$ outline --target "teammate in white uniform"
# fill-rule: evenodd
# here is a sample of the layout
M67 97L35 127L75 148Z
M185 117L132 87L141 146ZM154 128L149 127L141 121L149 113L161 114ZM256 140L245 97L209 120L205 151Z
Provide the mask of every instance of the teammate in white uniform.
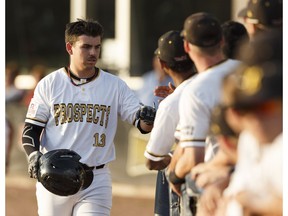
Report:
M158 41L158 47L155 54L159 61L164 72L172 78L175 85L177 87L175 91L164 99L160 104L157 112L152 132L144 154L146 158L146 165L151 170L159 170L156 184L155 207L154 211L155 215L168 215L170 211L179 211L179 198L173 194L169 194L169 189L164 170L169 164L171 157L169 154L175 141L174 134L179 118L178 103L181 93L185 85L191 80L193 75L196 73L194 65L190 58L184 50L183 43L183 39L180 35L180 31L169 31L161 36ZM169 195L171 196L170 201L169 200Z
M165 158L168 157L168 163L170 160L170 156L168 155L171 151L172 147L175 142L174 134L179 118L178 105L179 99L183 89L189 81L191 81L196 72L194 68L194 64L184 50L183 45L183 39L178 31L169 31L161 36L158 43L158 48L155 52L159 59L161 65L165 72L172 78L176 88L173 93L167 96L160 104L156 115L153 129L151 132L150 138L145 151L144 156L147 158L146 163L148 168L154 170L160 170L166 168L168 164L165 162Z
M139 108L140 101L124 82L117 77L95 67L97 61L99 57L103 31L102 27L98 22L91 20L76 20L78 21L67 24L65 34L66 49L70 56L70 66L58 69L44 78L38 83L28 109L22 139L24 148L28 156L28 171L31 178L37 178L37 173L39 166L38 161L42 154L55 149L69 149L78 153L81 157L81 162L93 168L94 179L90 187L71 196L64 197L55 195L46 190L41 183L37 181L37 192L38 212L40 216L49 215L61 216L82 215L109 215L112 203L112 191L111 178L108 163L115 159L115 149L113 140L116 132L118 117L138 127L142 133L150 132L153 126L153 115L155 110L151 107ZM140 118L136 119L136 115L140 112Z
M174 190L181 195L181 184L185 181L185 177L197 163L204 162L205 146L205 141L208 135L212 109L220 102L220 97L221 83L224 76L231 72L240 62L236 60L226 59L221 49L222 39L222 34L220 25L218 20L210 14L204 13L197 13L190 16L185 20L183 33L184 37L184 48L194 62L198 72L199 73L184 89L179 102L179 112L180 118L175 135L180 141L173 155L169 168L169 179Z

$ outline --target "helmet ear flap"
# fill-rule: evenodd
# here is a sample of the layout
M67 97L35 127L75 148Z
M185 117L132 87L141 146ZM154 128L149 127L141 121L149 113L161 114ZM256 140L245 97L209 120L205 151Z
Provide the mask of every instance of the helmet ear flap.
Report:
M39 168L38 179L45 188L52 193L61 196L67 196L75 194L79 191L85 189L90 186L93 180L93 173L91 169L89 170L87 165L83 164L79 161L82 157L75 152L71 150L65 149L60 149L58 150L53 150L41 156L39 160Z
M82 188L83 190L89 187L91 184L93 180L94 176L92 169L87 166L86 164L82 164L83 168L84 168L85 172L84 182Z

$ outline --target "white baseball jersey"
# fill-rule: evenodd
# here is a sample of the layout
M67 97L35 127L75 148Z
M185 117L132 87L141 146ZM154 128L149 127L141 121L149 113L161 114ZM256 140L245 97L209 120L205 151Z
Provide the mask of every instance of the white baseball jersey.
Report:
M225 192L226 195L234 195L244 190L254 190L258 193L263 193L271 191L279 196L283 195L282 194L282 147L283 139L282 134L278 135L274 141L270 144L260 145L254 136L250 132L242 131L239 137L237 152L238 154L238 158L235 171L228 187Z
M132 124L135 118L135 114L139 108L139 100L133 91L118 77L100 70L98 75L94 80L79 86L73 85L64 68L62 68L50 74L40 81L35 90L34 96L30 103L25 122L45 127L41 140L41 152L45 153L52 150L61 148L74 150L82 157L80 161L90 166L96 166L101 164L105 164L115 159L114 137L116 132L118 115L123 120Z
M242 131L239 137L237 152L238 154L238 158L235 170L230 181L229 185L224 192L224 196L232 197L243 191L249 191L256 194L261 198L266 197L269 199L270 195L273 194L279 197L283 197L282 166L283 164L282 157L283 150L282 146L283 140L282 133L278 135L272 143L263 145L260 145L254 136L250 132ZM241 212L241 208L235 204L236 201L228 202L227 215L237 212Z
M192 77L182 82L177 88L176 88L174 92L166 97L159 105L156 115L153 128L151 132L150 138L145 150L144 155L147 158L154 161L159 161L164 159L164 155L166 155L170 152L172 147L175 142L174 134L177 124L179 120L179 116L178 105L181 93L184 88L194 77Z
M220 97L222 81L225 76L233 71L240 63L239 61L235 60L228 59L228 60L209 68L205 71L198 74L184 89L179 102L179 111L180 117L175 134L175 137L180 140L180 145L183 147L205 147L205 140L207 136L209 129L211 114L212 110L220 101Z

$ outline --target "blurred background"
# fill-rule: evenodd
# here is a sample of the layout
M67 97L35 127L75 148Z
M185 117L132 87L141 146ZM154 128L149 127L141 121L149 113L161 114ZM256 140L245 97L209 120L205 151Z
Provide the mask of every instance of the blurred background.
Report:
M6 61L17 61L23 69L28 69L34 65L41 63L51 67L61 67L69 63L64 44L64 32L66 23L77 18L91 18L96 19L103 25L105 30L102 53L101 66L115 73L126 70L130 76L139 76L151 68L151 60L159 37L164 33L172 29L177 30L181 30L185 18L194 12L205 11L212 13L219 18L221 22L231 19L236 19L237 12L244 7L246 1L226 0L208 0L204 1L200 0L139 0L135 1L127 0L83 0L79 1L73 0L64 0L60 1L54 0L47 1L43 0L10 0L6 2Z
M142 76L147 72L153 70L153 65L152 61L159 37L169 30L181 30L186 17L195 12L205 11L214 14L222 22L233 19L238 21L237 14L245 5L247 1L231 0L133 0L38 0L6 0L5 5L5 120L6 150L6 216L32 216L36 215L36 206L34 180L28 178L26 158L21 145L21 133L28 105L33 93L36 84L42 77L56 69L69 64L69 57L65 51L64 32L66 23L74 21L78 18L92 18L98 20L103 26L105 31L103 41L101 58L97 66L124 79L131 88L136 91L144 85ZM118 130L115 140L117 159L111 165L113 184L114 203L111 215L117 216L126 215L153 215L153 202L155 187L156 172L149 171L145 168L143 155L149 135L142 135L125 123L119 121Z

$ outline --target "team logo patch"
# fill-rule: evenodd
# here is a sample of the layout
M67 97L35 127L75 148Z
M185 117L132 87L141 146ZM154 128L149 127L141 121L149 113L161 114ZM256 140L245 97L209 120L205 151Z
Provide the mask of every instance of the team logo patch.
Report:
M31 102L28 109L27 116L30 117L35 117L39 106L40 105L32 101Z

